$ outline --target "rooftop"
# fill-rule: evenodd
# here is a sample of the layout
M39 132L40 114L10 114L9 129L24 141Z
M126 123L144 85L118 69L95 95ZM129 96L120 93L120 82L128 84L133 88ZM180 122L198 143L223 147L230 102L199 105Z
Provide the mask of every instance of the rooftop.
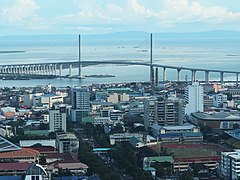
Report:
M0 171L5 171L14 170L18 171L21 170L23 171L28 169L31 165L31 163L27 162L14 162L10 163L0 163Z
M60 139L77 139L76 135L72 133L59 133L58 135L57 133L57 138Z
M218 120L234 121L240 121L240 116L233 115L229 113L225 112L217 112L211 113L195 112L197 113L192 113L191 115L196 118L198 119L205 120L220 121Z
M35 149L27 148L22 148L22 149L14 151L4 152L0 153L0 159L9 158L16 158L31 157L35 157L40 155L39 151L33 150Z
M160 162L158 163L164 162L168 162L173 163L173 157L171 156L156 156L152 157L146 157L146 161L147 160L150 162Z

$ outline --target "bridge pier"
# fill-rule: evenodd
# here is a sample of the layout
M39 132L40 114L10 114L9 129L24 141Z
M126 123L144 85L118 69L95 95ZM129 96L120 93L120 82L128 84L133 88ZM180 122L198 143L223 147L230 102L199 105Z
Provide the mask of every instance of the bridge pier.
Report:
M54 75L57 75L57 64L55 64L54 67Z
M163 67L163 81L166 81L166 67Z
M59 71L59 76L62 77L62 66L64 65L60 64Z
M239 73L236 73L236 86L238 86L238 77Z
M155 86L158 86L159 81L158 78L158 67L156 67L155 72Z
M205 71L205 83L208 84L209 84L209 71Z
M224 72L220 72L220 81L222 85L224 82Z
M196 82L196 70L191 70L192 74L192 82Z
M37 65L37 74L40 75L40 65Z
M69 77L72 77L72 64L69 64Z
M51 75L51 65L50 63L47 67L47 75Z
M177 70L177 80L179 83L180 79L180 75L181 69L179 67Z

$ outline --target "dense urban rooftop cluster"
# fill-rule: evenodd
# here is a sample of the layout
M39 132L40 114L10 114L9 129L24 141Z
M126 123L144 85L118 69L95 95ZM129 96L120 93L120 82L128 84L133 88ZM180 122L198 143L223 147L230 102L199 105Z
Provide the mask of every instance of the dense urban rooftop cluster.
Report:
M24 87L20 88L13 87L0 89L0 175L26 179L33 176L38 176L47 179L57 179L64 176L78 177L84 179L152 179L156 178L167 179L191 179L195 178L202 179L238 179L240 175L238 170L240 155L238 148L240 148L240 88L234 85L220 84L201 84L197 82L190 83L184 82L166 82L153 85L147 82L143 83L131 82L133 83L98 84L82 87L70 87L58 88L48 85L28 88ZM41 173L36 174L34 169Z

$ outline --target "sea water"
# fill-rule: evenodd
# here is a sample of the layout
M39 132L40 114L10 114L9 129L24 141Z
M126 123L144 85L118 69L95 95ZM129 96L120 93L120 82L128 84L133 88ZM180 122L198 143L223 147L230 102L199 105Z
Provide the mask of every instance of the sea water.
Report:
M235 71L240 71L239 65L240 65L239 59L240 39L224 37L222 38L172 38L158 37L153 39L153 62L157 64L184 67L200 68ZM68 35L45 35L41 36L10 36L0 37L0 51L25 51L20 53L0 53L0 65L11 64L27 64L34 63L57 62L77 61L79 48L78 43L78 36ZM82 60L108 60L110 61L119 60L139 62L150 62L149 40L148 36L133 38L129 37L125 38L115 36L113 37L83 36L81 46ZM149 67L134 65L95 65L82 68L83 75L91 75L96 74L100 75L109 74L116 77L100 78L87 78L79 80L77 79L54 79L32 80L0 80L0 87L25 86L29 86L44 85L50 83L54 86L61 87L87 85L94 83L129 82L134 81L149 81ZM167 80L176 80L177 74L176 70L167 69ZM191 80L191 75L190 71L181 71L181 80ZM235 74L224 74L224 80L235 80ZM220 78L218 73L210 73L210 79L215 80ZM204 80L204 72L197 72L197 80ZM159 80L162 80L163 69L159 68ZM73 69L73 74L77 74L77 69ZM67 68L63 74L68 74Z

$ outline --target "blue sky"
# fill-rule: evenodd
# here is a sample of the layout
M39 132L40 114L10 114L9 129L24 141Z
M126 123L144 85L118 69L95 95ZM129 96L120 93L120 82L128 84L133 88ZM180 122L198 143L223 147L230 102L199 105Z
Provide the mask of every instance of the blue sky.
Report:
M240 0L149 0L0 0L0 35L42 34L75 34L79 33L92 34L126 31L168 32L189 32L219 30L229 30L240 31Z

